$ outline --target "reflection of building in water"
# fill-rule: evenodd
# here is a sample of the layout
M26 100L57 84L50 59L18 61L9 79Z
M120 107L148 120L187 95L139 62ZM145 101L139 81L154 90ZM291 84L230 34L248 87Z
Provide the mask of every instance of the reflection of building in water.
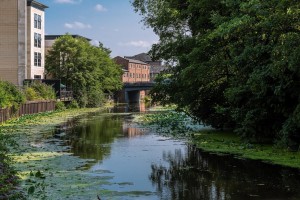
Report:
M144 128L136 127L136 124L132 123L129 123L125 121L123 123L123 132L124 136L132 137L140 135L144 135L144 134L148 133L148 129Z
M139 111L141 112L145 112L146 110L146 106L145 102L140 102L139 105Z

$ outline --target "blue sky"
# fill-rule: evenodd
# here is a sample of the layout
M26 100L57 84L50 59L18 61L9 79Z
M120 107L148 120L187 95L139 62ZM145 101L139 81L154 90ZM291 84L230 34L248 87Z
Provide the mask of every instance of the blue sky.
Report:
M140 53L149 51L152 44L158 41L158 38L151 29L147 29L141 21L142 17L137 13L135 13L133 8L131 5L130 0L38 0L38 1L50 7L46 11L46 18L45 22L46 26L46 34L54 35L67 33L76 34L92 39L94 44L97 44L97 41L101 41L104 45L112 50L111 56L131 56Z

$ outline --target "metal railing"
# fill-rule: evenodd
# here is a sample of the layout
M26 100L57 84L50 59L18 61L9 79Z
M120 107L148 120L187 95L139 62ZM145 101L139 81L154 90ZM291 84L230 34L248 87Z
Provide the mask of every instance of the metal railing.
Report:
M60 98L59 96L60 101L72 101L73 99L73 91L66 91L62 90L61 92L60 90Z

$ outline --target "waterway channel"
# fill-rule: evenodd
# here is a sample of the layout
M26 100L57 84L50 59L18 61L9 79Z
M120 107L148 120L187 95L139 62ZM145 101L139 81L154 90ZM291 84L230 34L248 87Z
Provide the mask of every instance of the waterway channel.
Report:
M132 114L128 109L125 113L120 110L110 110L106 112L94 113L71 121L57 128L53 135L57 139L64 140L63 144L70 147L68 151L83 159L93 159L82 170L99 179L105 179L106 183L96 186L99 191L99 196L92 198L104 200L112 199L121 200L221 200L266 200L300 200L300 170L280 167L256 161L239 159L226 155L217 155L204 152L198 149L184 141L160 135L152 130L132 122Z

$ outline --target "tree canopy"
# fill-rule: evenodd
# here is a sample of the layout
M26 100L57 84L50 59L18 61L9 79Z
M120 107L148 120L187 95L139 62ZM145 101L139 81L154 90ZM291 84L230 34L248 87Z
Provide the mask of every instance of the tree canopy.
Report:
M119 89L122 87L121 78L122 72L120 67L113 62L109 55L110 51L101 44L100 42L98 47L91 45L88 41L83 38L74 38L70 35L67 34L56 39L51 49L46 56L46 63L45 65L47 73L56 79L60 79L65 86L72 88L75 98L81 106L97 106L101 104L103 100L104 91L109 93Z
M209 125L218 128L232 128L241 135L250 140L261 140L268 139L281 141L285 144L300 143L300 56L300 2L295 0L270 0L266 1L260 0L133 0L133 7L142 14L144 23L153 29L160 39L158 44L153 45L151 53L154 58L159 58L176 64L169 68L169 75L163 75L157 79L158 84L153 91L153 99L164 103L174 103L194 117Z

